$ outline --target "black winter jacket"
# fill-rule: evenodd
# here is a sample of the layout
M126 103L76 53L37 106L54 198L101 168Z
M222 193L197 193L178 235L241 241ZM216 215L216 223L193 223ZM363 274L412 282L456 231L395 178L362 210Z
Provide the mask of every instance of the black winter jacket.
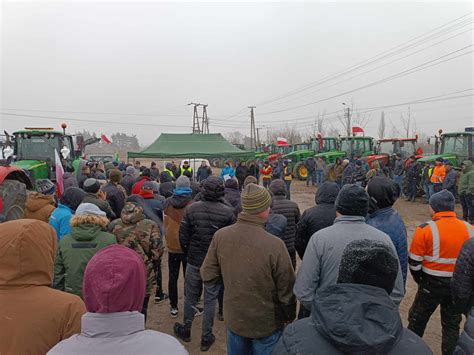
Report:
M451 280L451 289L453 298L453 302L459 311L467 314L472 307L474 307L474 239L472 238L465 242L458 257L452 279Z
M429 348L420 337L403 327L397 307L391 300L385 290L377 287L357 284L337 284L325 287L318 291L313 302L311 316L297 321L286 327L282 336L273 351L273 355L294 354L303 354L307 355L316 354L334 355L339 354L379 354L398 355L415 354L419 355L432 354Z
M305 210L297 226L297 229L295 241L295 246L301 260L302 260L308 243L313 234L322 229L333 225L336 215L336 210L334 204L339 192L339 187L336 183L327 181L318 188L315 197L316 206L310 208Z
M215 232L221 228L233 224L235 220L233 208L227 205L224 200L224 188L221 180L217 177L211 176L202 183L202 188L200 196L200 201L194 203L188 207L186 211L180 226L179 236L181 248L187 257L188 263L197 267L201 267Z
M271 187L270 191L274 194L273 199L272 213L284 215L287 220L287 224L284 235L282 239L284 241L288 251L290 255L295 254L295 243L296 227L300 219L300 211L297 203L293 201L286 199L286 189L283 185L279 184L276 189Z
M119 218L122 210L125 204L125 197L122 191L118 189L118 188L113 182L109 182L102 187L102 191L106 193L106 198L116 217Z
M225 190L224 200L234 209L234 214L236 218L238 214L242 211L241 204L241 200L240 193L237 186L237 188L232 188L226 187Z

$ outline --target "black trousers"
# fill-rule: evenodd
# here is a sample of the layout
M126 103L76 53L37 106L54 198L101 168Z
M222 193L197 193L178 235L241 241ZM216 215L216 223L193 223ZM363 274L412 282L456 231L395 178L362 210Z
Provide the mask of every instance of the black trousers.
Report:
M463 214L463 218L464 220L469 222L470 223L474 223L474 196L472 195L466 195L464 194L460 196L460 200L462 207Z
M449 287L426 288L422 282L419 286L415 299L412 306L409 311L408 322L409 320L408 329L412 331L421 337L423 336L426 326L431 316L438 306L441 307L442 343L442 355L452 355L456 346L459 336L460 325L462 317L455 309L453 303Z
M156 290L155 297L159 297L163 295L162 279L161 260L162 262L161 256L159 260L154 261L153 266L155 275L156 285Z
M187 261L186 256L182 253L174 253L168 252L168 263L169 275L168 288L169 294L170 304L172 308L177 308L178 302L178 288L177 286L179 277L180 269L181 265L183 269L183 278L185 275Z

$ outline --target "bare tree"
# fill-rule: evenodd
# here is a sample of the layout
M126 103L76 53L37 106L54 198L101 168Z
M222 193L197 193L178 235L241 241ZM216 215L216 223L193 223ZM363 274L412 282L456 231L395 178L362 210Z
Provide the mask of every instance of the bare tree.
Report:
M417 130L416 119L413 117L411 115L410 107L408 107L408 111L405 117L402 113L400 118L402 131L404 135L407 139L408 138L415 136Z
M381 119L379 123L378 131L379 139L381 139L385 138L385 128L386 130L385 114L383 110L381 113Z
M326 111L325 109L322 114L319 112L316 119L315 120L314 129L318 132L322 134L324 134L324 127Z
M337 119L341 124L345 132L350 132L352 127L353 126L357 126L365 128L370 118L370 113L364 112L357 112L357 108L352 100L349 109L349 113L351 116L351 127L348 127L347 113L347 109L343 111L343 115L338 114Z
M268 142L266 143L275 143L278 137L286 138L288 142L288 144L292 144L301 143L302 139L301 135L298 131L295 126L291 126L287 125L285 128L274 130L268 130L267 134L267 138Z
M235 144L244 144L244 140L245 136L239 131L233 131L235 132L230 132L226 134L225 135L226 138L230 143Z

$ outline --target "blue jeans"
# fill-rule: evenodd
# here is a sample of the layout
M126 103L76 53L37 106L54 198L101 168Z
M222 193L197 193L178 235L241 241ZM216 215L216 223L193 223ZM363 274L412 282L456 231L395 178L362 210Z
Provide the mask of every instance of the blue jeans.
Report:
M400 190L401 194L399 195L403 196L403 175L394 175L394 180L400 188Z
M228 329L227 345L227 349L228 355L270 355L282 335L282 331L278 330L271 335L267 337L257 339L253 339L239 336Z
M317 170L316 173L316 183L318 186L322 184L324 181L324 171L320 170Z
M310 183L311 182L314 187L315 183L315 172L316 171L312 170L313 171L307 170L307 176L306 183L308 187Z
M423 186L425 193L425 201L428 202L429 202L430 194L430 186L431 184L425 181L423 184Z

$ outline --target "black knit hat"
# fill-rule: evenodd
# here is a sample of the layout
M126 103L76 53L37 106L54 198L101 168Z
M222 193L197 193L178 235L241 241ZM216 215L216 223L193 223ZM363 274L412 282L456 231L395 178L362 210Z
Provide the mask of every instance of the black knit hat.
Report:
M83 199L86 194L82 189L75 187L70 187L66 189L65 190L60 199L60 203L70 208L74 211L75 211L80 204L81 204Z
M224 186L223 182L219 177L213 176L209 176L208 178L201 182L201 194L204 199L213 201L218 200L224 196Z
M343 215L358 216L366 216L368 212L369 204L369 197L365 190L361 187L354 184L347 184L342 187L335 202L336 211Z
M345 283L369 285L385 289L389 295L393 290L399 269L398 268L399 263L397 257L391 248L386 244L376 241L365 239L360 240L356 240L348 244L344 250L339 268L338 283Z
M83 186L84 191L88 193L97 193L100 189L100 184L98 180L94 178L89 178L85 180Z

